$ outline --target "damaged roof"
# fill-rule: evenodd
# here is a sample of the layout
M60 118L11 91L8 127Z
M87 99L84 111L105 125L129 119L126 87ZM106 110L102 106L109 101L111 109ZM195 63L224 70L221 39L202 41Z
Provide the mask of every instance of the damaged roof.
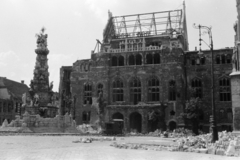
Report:
M15 99L20 100L22 99L22 95L27 92L28 92L29 89L27 85L25 84L10 80L5 77L0 77L0 99L8 99L6 100Z

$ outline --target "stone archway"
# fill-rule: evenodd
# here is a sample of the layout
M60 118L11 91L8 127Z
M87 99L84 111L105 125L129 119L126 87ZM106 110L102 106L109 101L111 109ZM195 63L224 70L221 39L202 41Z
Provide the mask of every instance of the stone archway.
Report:
M138 112L134 112L130 114L130 131L138 131L136 132L141 133L142 131L142 118L141 114L138 113Z
M170 131L171 129L171 131L175 129L176 129L177 125L175 121L170 121L168 127Z
M122 119L123 121L124 117L123 114L122 114L118 112L117 112L112 115L112 119Z

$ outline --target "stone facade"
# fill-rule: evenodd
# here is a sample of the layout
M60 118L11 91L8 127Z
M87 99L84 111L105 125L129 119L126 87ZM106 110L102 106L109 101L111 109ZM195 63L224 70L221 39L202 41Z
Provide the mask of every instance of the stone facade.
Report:
M166 128L173 129L184 125L183 121L178 118L184 109L185 101L192 96L200 97L202 106L200 115L201 127L203 130L207 131L209 127L209 116L211 113L211 98L210 93L211 71L211 56L210 51L204 51L204 58L200 57L196 51L189 52L187 38L186 21L181 22L180 30L176 31L171 28L160 34L156 29L153 35L151 32L126 33L116 35L116 31L112 28L114 18L110 12L108 22L104 31L102 43L98 42L101 47L100 51L96 53L92 51L90 59L78 60L72 66L71 76L69 77L71 94L75 95L76 121L77 124L92 123L91 119L97 119L98 114L93 106L100 92L102 92L105 106L103 118L105 122L110 122L116 119L123 119L123 128L125 132L135 131L144 133L158 129L166 130ZM232 49L227 48L225 49L214 50L215 67L215 99L216 107L219 113L218 120L220 128L224 129L231 130L232 117L231 104L229 72L230 74L232 67L231 63ZM60 91L67 87L60 86ZM119 29L118 33L123 31Z

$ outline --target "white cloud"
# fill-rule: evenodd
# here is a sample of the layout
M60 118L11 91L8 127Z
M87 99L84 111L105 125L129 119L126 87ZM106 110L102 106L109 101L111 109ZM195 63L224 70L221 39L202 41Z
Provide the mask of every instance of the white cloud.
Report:
M10 64L12 60L13 61L18 62L20 61L20 57L14 52L12 51L8 51L6 52L1 52L0 55L0 66L6 66Z
M78 11L75 11L74 14L75 16L82 17L82 13Z

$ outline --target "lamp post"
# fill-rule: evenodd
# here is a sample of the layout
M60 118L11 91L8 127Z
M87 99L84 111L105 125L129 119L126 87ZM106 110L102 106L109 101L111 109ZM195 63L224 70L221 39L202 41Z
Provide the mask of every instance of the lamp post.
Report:
M211 27L203 26L199 24L199 25L192 24L195 29L199 29L199 48L200 46L199 53L197 54L202 55L203 53L201 51L201 43L202 41L210 48L211 52L211 90L212 102L211 100L212 106L212 118L211 116L210 120L212 131L212 142L214 142L218 140L218 134L216 122L216 110L215 105L214 82L214 65L213 48L213 43ZM210 44L209 46L202 38L201 40L201 35L206 34L206 32L209 36L209 40ZM201 29L205 31L202 34Z

